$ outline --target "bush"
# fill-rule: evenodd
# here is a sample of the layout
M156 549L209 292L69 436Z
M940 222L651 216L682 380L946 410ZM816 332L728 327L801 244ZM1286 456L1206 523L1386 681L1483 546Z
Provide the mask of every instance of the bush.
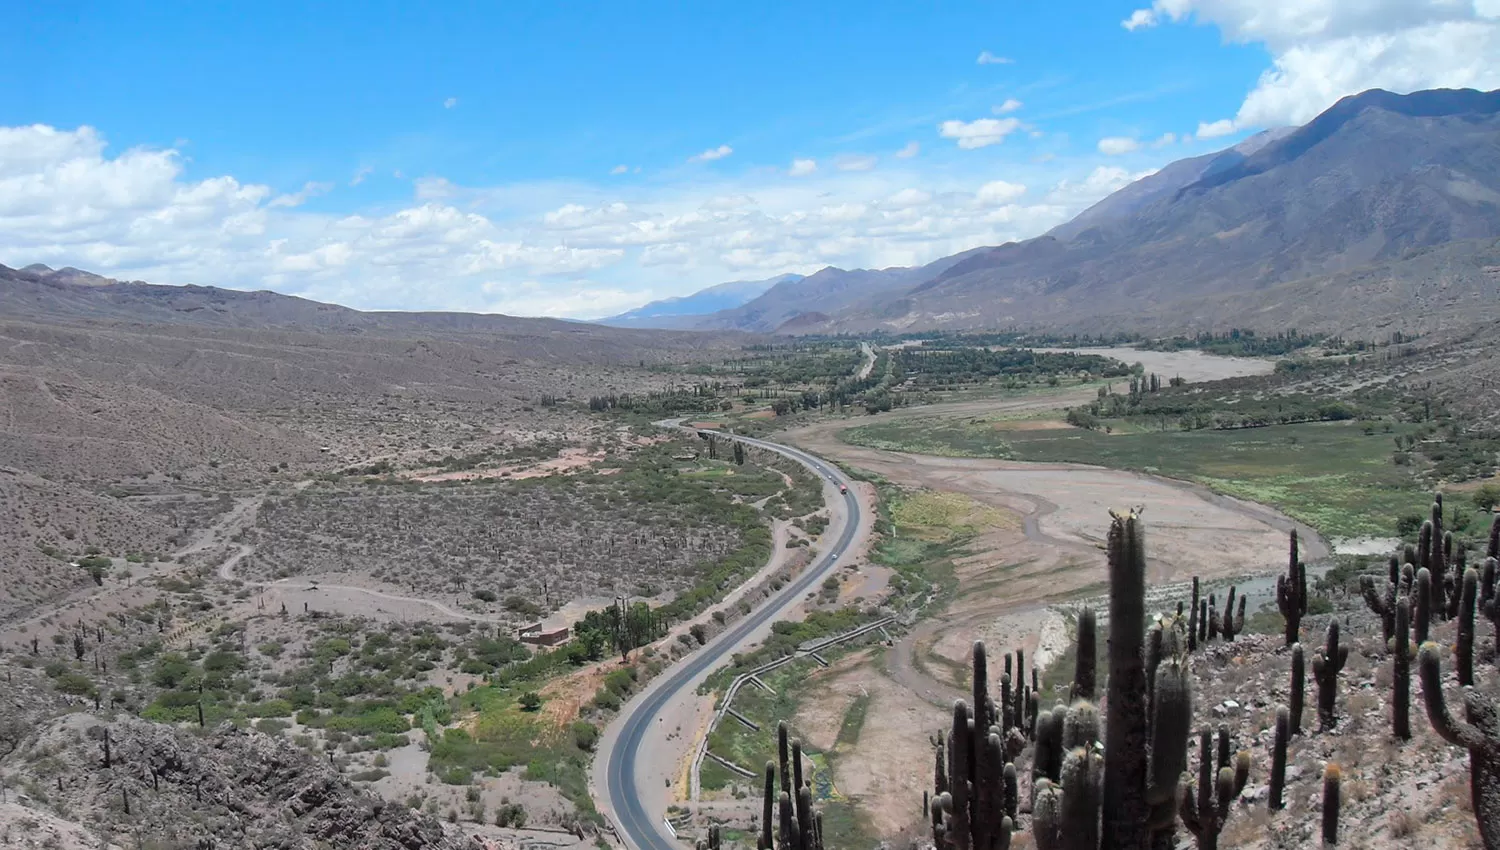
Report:
M498 599L497 594L493 591L485 589L473 591L473 597L487 603L493 603Z
M1479 487L1472 495L1473 504L1481 510L1492 511L1500 502L1500 484L1492 483L1486 483Z
M526 810L519 803L504 803L496 811L494 822L496 826L504 828L523 828L527 820Z
M539 694L533 691L529 691L524 693L519 697L518 702L520 706L524 711L533 712L539 710L543 701Z
M599 736L599 731L594 725L585 721L578 721L573 724L572 728L575 745L581 750L587 752L593 752Z

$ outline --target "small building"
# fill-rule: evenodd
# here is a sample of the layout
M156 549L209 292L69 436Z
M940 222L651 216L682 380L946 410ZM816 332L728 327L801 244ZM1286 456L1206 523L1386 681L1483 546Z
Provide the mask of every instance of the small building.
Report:
M522 627L519 631L519 638L521 642L537 646L550 647L556 646L568 641L570 637L570 627L566 625L551 629L544 628L540 622L531 625Z

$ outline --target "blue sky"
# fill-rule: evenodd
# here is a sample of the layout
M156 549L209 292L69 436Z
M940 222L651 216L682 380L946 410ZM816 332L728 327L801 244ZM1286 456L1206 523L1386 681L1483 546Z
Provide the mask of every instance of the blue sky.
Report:
M1131 179L1174 159L1220 148L1263 126L1304 121L1342 95L1377 84L1401 90L1447 84L1494 87L1496 0L1375 0L1358 4L1319 0L1130 0L1062 3L328 3L322 4L48 3L11 15L0 49L0 195L0 262L81 266L116 276L283 291L367 308L460 309L592 317L726 280L838 265L908 265L974 246L1036 235Z

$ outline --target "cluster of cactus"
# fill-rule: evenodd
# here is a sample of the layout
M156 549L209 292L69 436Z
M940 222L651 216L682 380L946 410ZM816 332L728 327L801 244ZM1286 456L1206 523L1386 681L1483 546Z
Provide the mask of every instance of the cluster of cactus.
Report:
M1250 763L1250 752L1242 749L1231 757L1230 733L1227 727L1219 726L1217 741L1217 759L1214 758L1213 737L1207 729L1201 732L1198 776L1195 787L1183 784L1179 812L1182 822L1195 837L1198 850L1217 850L1219 836L1227 822L1233 801L1243 791L1248 779Z
M994 721L1007 759L1013 758L1023 750L1027 741L1034 738L1040 698L1039 671L1034 665L1030 670L1030 681L1027 685L1024 651L1018 650L1004 657L1004 668L1001 678L1001 700L997 706L989 697L987 680L981 681L987 674L987 667L981 669L979 665L983 659L982 644L976 644L976 666L974 672L974 694L976 715L982 707Z
M1181 617L1166 618L1153 625L1148 636L1143 630L1117 627L1109 640L1108 711L1101 745L1100 711L1092 701L1096 685L1094 612L1086 608L1078 617L1079 647L1070 705L1036 713L1034 727L1032 830L1037 850L1099 850L1104 835L1109 847L1146 848L1175 830L1192 720L1187 631ZM942 749L938 750L937 797L930 809L939 848L1004 847L1016 808L1013 765L1002 765L999 784L994 784L994 767L1002 754L994 727L985 748L987 764L971 763L968 751L952 741L978 742L969 730L985 728L978 722L970 724L965 704L957 704L944 768ZM1110 623L1145 623L1145 555L1142 529L1137 513L1114 516L1109 535ZM983 656L982 647L976 647L976 703ZM976 822L987 803L997 807L983 824ZM967 786L957 781L967 770L974 777ZM964 759L961 770L952 763L955 757Z
M1468 750L1470 759L1471 799L1483 845L1488 850L1500 850L1500 703L1490 694L1471 687L1464 687L1465 722L1454 718L1448 709L1442 686L1441 649L1437 643L1427 642L1422 645L1418 659L1419 673L1427 715L1434 730L1446 740ZM1470 596L1477 592L1475 571L1469 568L1465 573L1463 595ZM1460 670L1473 659L1459 658ZM1466 602L1461 601L1460 618L1465 616ZM1472 609L1467 612L1472 623ZM1466 649L1472 653L1472 644Z
M1193 576L1192 588L1187 629L1187 646L1189 651L1195 651L1198 645L1221 638L1230 643L1244 628L1247 599L1241 595L1236 606L1236 586L1230 586L1222 615L1217 606L1217 596L1212 594L1205 600L1200 597L1199 577Z
M1004 850L1009 847L1020 798L1015 766L1006 759L1000 717L988 693L987 660L983 642L976 642L973 650L975 711L962 700L955 701L951 730L935 740L935 793L927 802L936 846L963 850Z
M800 741L790 741L786 723L781 721L778 725L778 753L781 792L776 794L777 763L767 762L765 769L761 831L757 841L757 850L823 850L823 830L822 815L813 808L811 784L804 780L802 769L802 750ZM709 840L716 841L716 831L710 829ZM773 836L773 823L777 825Z

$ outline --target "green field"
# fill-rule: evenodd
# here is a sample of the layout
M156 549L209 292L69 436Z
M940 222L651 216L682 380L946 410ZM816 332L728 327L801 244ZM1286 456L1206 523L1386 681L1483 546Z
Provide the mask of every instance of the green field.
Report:
M1196 482L1222 493L1272 506L1332 537L1392 536L1399 516L1424 513L1432 497L1410 469L1393 463L1394 437L1413 426L1394 425L1389 433L1379 427L1369 434L1356 422L1313 423L1246 429L1148 432L1110 434L1082 429L1008 430L994 421L919 419L865 425L842 432L846 442L877 448L960 457L990 457L1043 462L1073 462L1140 471Z

